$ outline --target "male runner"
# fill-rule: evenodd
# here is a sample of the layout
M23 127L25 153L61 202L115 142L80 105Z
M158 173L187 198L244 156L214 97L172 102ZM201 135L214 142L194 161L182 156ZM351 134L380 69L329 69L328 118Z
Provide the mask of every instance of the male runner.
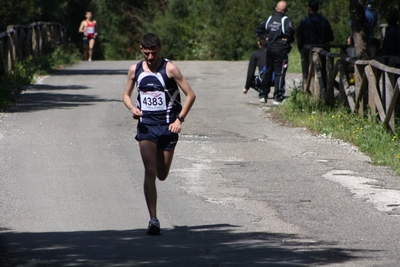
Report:
M174 150L178 140L178 133L180 133L184 120L192 106L196 97L192 89L186 80L182 75L178 67L166 59L160 57L161 47L161 42L158 36L153 33L148 33L141 37L141 51L144 56L143 60L129 68L123 99L125 106L129 109L132 114L133 118L138 120L136 140L139 142L139 147L145 171L144 176L144 193L150 217L150 221L147 231L148 235L157 235L161 233L160 224L157 218L156 206L157 202L156 177L162 182L167 178L173 158ZM135 84L138 90L138 95L136 101L136 106L132 104L132 94ZM187 97L183 105L181 103L179 87Z
M98 28L96 20L92 20L92 14L89 10L85 15L86 19L82 21L79 28L79 32L83 33L84 35L83 39L84 49L84 56L85 60L92 61L93 50L95 42L96 37L97 39L98 32Z

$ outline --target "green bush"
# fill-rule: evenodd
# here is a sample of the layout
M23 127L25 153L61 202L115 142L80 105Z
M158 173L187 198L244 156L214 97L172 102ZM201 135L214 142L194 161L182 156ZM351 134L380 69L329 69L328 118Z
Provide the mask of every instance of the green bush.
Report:
M81 56L77 48L73 44L69 43L66 44L58 47L52 52L51 57L49 62L50 64L50 71L54 69L73 64L79 62Z
M34 82L34 77L37 75L43 75L49 73L53 70L58 68L78 62L80 58L78 50L72 45L67 44L56 48L49 57L45 55L31 56L24 60L16 62L12 71L6 75L0 77L0 110L9 107L15 100L15 98L23 88L25 86Z

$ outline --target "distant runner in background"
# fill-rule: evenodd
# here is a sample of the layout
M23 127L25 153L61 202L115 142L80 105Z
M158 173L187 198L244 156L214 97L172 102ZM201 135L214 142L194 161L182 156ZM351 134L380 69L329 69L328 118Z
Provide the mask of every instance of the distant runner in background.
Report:
M88 11L87 10L85 17L87 19L82 21L79 28L79 32L83 33L84 35L83 39L84 51L84 56L85 60L92 61L93 51L95 40L98 34L98 28L97 23L96 21L92 19L92 12Z

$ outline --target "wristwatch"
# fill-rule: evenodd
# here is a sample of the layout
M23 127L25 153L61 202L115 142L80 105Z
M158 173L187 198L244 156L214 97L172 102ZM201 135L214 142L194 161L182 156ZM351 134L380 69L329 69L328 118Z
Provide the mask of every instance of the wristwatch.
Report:
M185 118L183 116L179 116L177 117L180 122L184 122Z

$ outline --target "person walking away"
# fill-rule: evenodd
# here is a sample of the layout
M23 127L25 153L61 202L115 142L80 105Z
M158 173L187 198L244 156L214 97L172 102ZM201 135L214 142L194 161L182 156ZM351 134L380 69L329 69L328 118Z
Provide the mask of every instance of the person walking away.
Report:
M144 165L144 193L147 206L150 217L147 234L152 235L157 235L161 233L160 223L157 217L157 201L156 178L163 181L167 178L173 158L175 147L178 141L178 135L181 131L184 120L196 99L196 95L186 80L182 75L178 67L168 60L160 56L162 46L160 38L155 33L148 33L142 36L140 48L145 59L133 65L128 69L127 80L123 96L123 102L132 114L133 118L138 120L137 129L137 133L135 138L138 142L142 160ZM138 91L135 105L133 105L131 97L135 84ZM180 92L179 87L186 96L184 104L181 103Z
M79 32L84 34L83 38L84 52L84 56L85 60L92 61L93 51L95 43L95 39L97 38L98 34L98 25L96 21L92 19L92 12L88 11L87 10L86 15L85 14L86 19L82 21L79 28Z
M382 54L385 56L400 56L400 26L398 23L399 16L396 12L392 12L387 18L388 27L386 29L385 36L383 40L382 47Z
M267 96L264 91L261 90L261 85L262 77L264 76L266 68L266 51L267 43L265 39L259 39L257 42L259 49L253 52L250 58L247 73L245 86L242 90L243 93L246 94L250 88L254 88L259 94L259 99L261 103L266 103ZM258 70L258 75L255 75L256 67Z
M366 26L368 37L368 41L371 41L374 37L374 32L378 22L378 14L376 10L372 7L373 0L368 0L367 3L367 5L365 7L365 12Z
M295 29L291 20L286 15L288 8L286 1L279 1L275 8L276 13L260 24L256 29L256 34L258 38L266 38L268 45L266 56L266 62L268 67L262 83L261 89L265 91L267 95L269 93L272 81L272 73L275 72L274 104L279 104L284 100L285 88L285 77L288 66L288 54L291 49L291 44L294 40L294 33Z
M331 26L329 22L322 14L318 13L319 9L319 5L318 1L309 1L307 8L307 17L303 18L300 23L296 33L296 38L298 49L300 53L301 57L301 63L303 79L303 85L305 84L308 78L309 60L309 50L303 47L306 45L321 46L325 48L325 50L329 51L329 47L326 45L334 40L333 32ZM326 62L325 58L321 56L322 65L322 69L325 70ZM326 72L324 76L324 81L326 81Z

